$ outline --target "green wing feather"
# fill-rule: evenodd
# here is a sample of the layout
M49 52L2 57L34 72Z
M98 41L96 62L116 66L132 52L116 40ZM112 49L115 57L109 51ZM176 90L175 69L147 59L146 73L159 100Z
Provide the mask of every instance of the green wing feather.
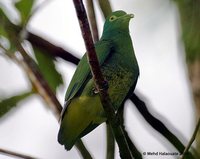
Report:
M87 60L87 56L85 53L83 57L81 60L78 65L76 70L73 76L70 84L66 93L65 98L65 103L66 103L64 108L62 114L63 115L66 108L68 104L67 103L78 94L78 93L85 84L87 80L88 80L92 77L91 74L90 68ZM112 50L111 46L111 41L105 40L101 40L95 44L95 48L100 65L102 65L107 57L111 54Z

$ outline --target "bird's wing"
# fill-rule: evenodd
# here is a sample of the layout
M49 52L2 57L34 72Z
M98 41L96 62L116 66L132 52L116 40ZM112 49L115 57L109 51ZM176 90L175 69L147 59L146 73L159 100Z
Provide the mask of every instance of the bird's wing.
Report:
M91 73L87 59L86 53L79 63L75 72L70 83L65 96L65 102L68 103L71 99L75 97L81 88L84 87L84 86L87 81L87 80L91 78ZM95 44L95 48L100 65L103 64L103 63L107 57L111 54L112 46L110 41L101 40ZM65 108L67 105L69 104L65 104ZM64 109L63 110L64 112Z

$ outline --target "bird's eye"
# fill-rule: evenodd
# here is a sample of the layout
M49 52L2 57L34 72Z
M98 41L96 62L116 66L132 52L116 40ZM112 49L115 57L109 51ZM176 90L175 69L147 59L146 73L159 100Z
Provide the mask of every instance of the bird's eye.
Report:
M111 22L117 19L117 17L116 16L112 16L109 18L109 22L110 20Z

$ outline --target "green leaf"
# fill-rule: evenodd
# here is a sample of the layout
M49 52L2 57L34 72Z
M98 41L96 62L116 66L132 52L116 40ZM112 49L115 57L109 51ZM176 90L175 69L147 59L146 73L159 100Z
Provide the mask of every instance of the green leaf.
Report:
M3 7L3 4L2 6L0 2L0 37L2 36L7 39L10 45L10 49L11 51L16 50L16 46L15 45L16 41L15 40L18 35L19 31L20 33L20 28L11 22L6 14L6 12Z
M1 100L0 101L0 117L1 117L11 110L13 108L16 106L17 106L18 103L23 100L29 96L33 94L33 92L25 92L27 93L23 93L19 95L13 96L9 98Z
M36 0L22 0L18 2L15 4L16 7L19 11L21 15L22 24L25 24L29 17L31 13L33 5L35 1Z
M200 1L190 0L176 0L177 5L179 9L181 21L182 26L181 27L182 32L182 36L185 47L186 58L187 62L193 62L197 59L200 59L200 28L200 11L199 7L200 5Z
M9 22L9 20L5 14L1 7L3 6L0 6L0 35L3 36L7 38L8 37L7 33L5 29L5 27L6 29L5 24Z
M56 92L56 88L62 84L63 84L63 80L61 75L56 69L54 62L54 58L51 56L47 54L49 53L42 53L46 51L44 50L42 50L38 48L34 47L33 47L35 55L39 68L45 79L46 80L53 91Z
M6 38L7 36L7 34L4 28L5 27L0 26L0 36L2 36Z

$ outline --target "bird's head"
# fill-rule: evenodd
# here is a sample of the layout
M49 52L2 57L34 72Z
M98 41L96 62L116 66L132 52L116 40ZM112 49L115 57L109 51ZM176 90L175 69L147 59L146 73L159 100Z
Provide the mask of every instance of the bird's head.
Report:
M134 15L132 14L128 14L125 12L121 10L117 11L116 11L111 14L111 15L107 17L105 22L104 27L103 34L111 32L122 32L127 31L128 33L129 29L129 23L130 19L134 17Z

